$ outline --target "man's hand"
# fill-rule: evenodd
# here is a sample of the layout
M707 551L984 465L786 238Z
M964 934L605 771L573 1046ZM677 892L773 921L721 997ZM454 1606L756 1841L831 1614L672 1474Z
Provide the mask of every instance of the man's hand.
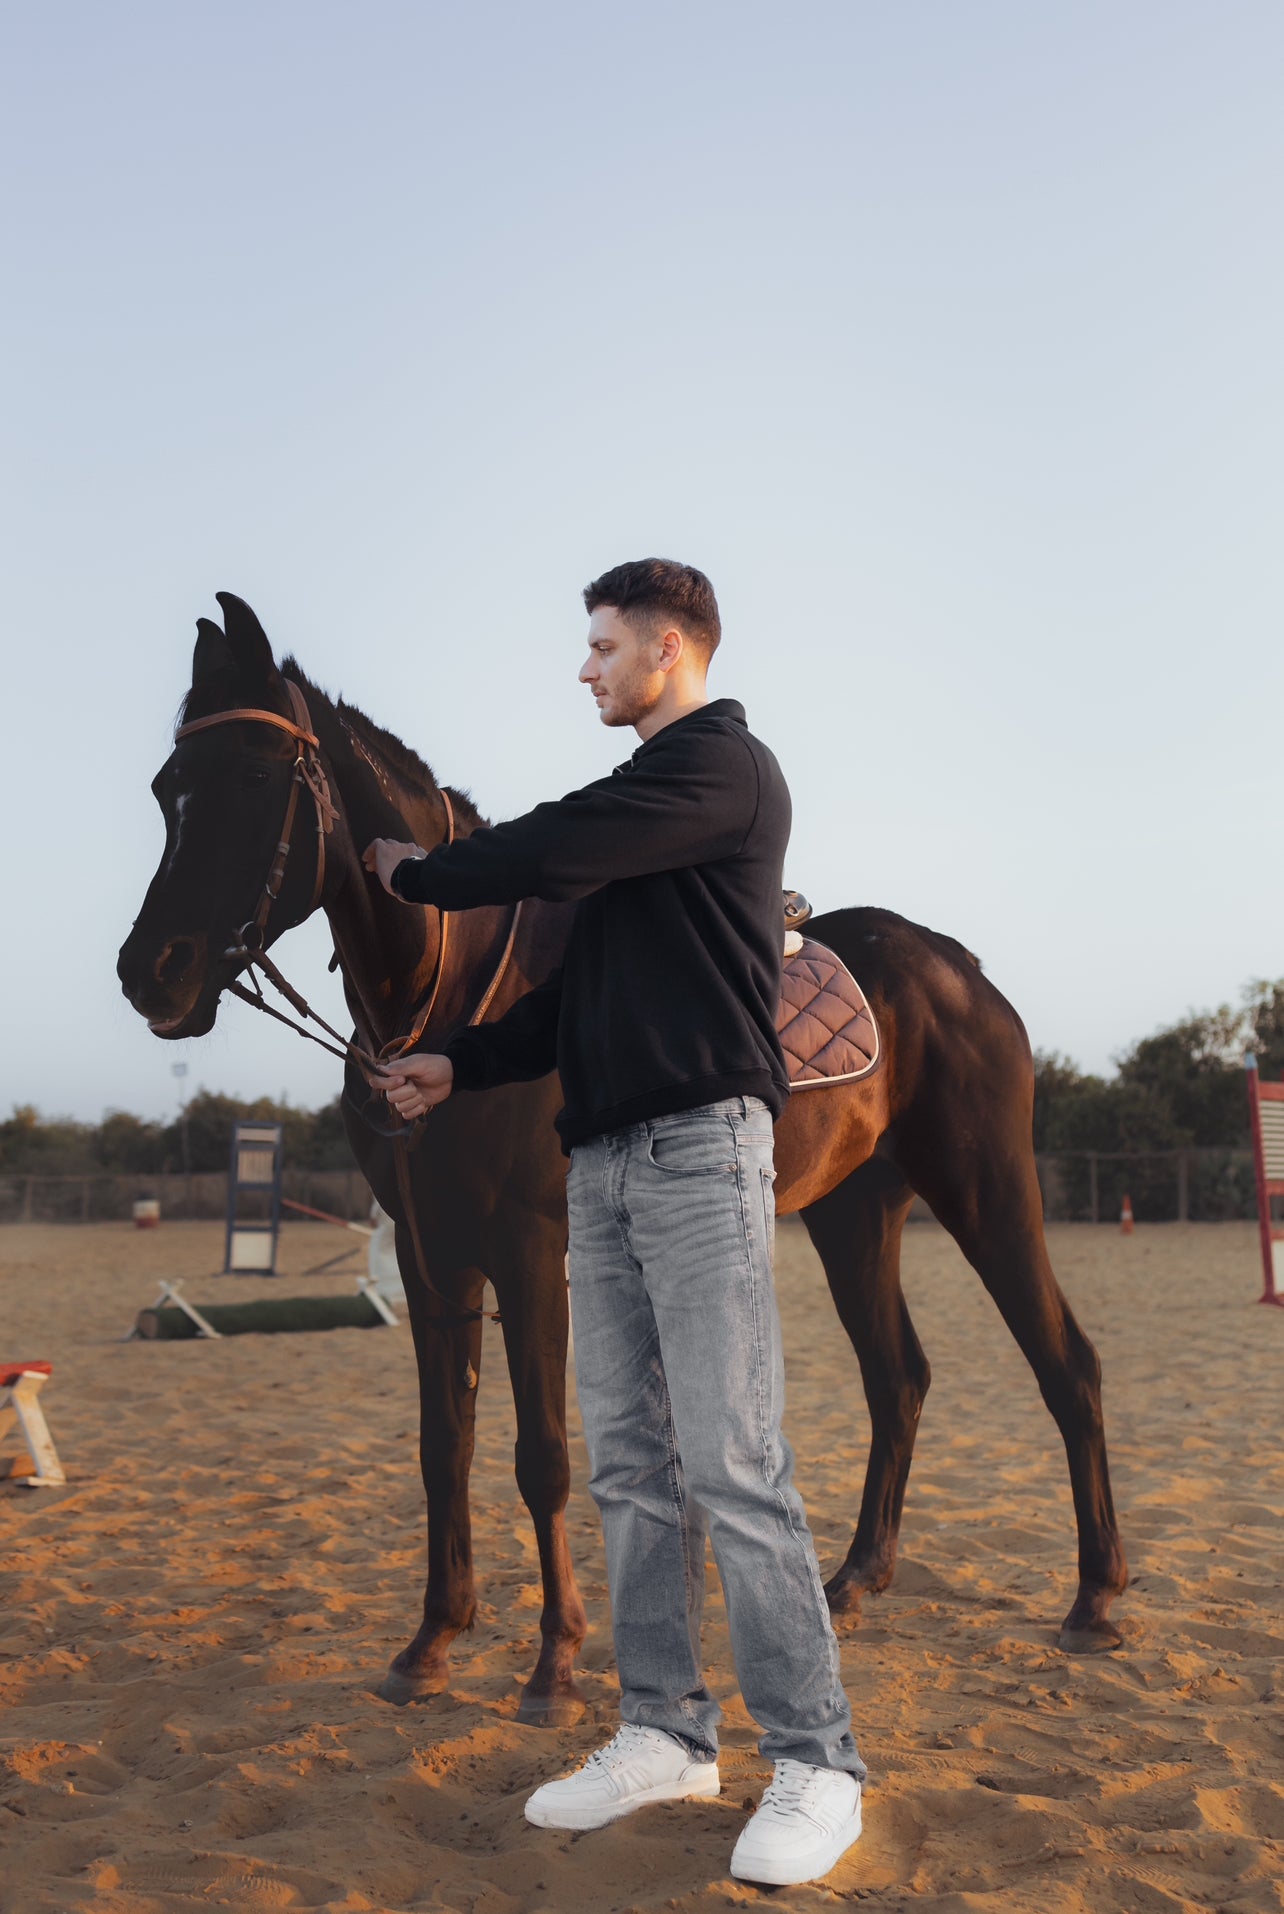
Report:
M391 884L392 874L398 865L407 858L424 859L427 854L418 844L401 842L385 838L377 838L366 847L362 855L362 861L366 870L376 875L385 890L391 895L396 896Z
M435 1054L415 1054L380 1067L374 1081L403 1119L413 1120L447 1099L451 1094L453 1083L453 1065L447 1057Z

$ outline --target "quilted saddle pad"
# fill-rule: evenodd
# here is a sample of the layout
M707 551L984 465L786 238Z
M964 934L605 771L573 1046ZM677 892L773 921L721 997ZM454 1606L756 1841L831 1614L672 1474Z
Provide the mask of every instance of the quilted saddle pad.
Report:
M781 998L776 1021L792 1090L854 1081L870 1073L878 1063L880 1044L874 1016L860 986L833 950L795 931L786 936Z

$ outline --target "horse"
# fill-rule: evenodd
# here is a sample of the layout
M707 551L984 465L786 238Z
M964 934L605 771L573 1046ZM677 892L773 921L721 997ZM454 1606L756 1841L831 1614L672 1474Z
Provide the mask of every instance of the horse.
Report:
M254 611L234 594L218 593L224 626L202 618L173 751L152 784L167 826L164 853L117 963L123 994L163 1041L197 1037L212 1029L225 990L248 996L243 977L262 967L288 990L266 949L317 909L325 911L356 1037L344 1043L344 1127L378 1202L392 1215L418 1369L421 1470L427 1505L428 1568L422 1622L375 1692L401 1705L447 1686L449 1643L473 1621L476 1596L467 1498L482 1350L484 1280L494 1287L516 1412L515 1478L536 1532L543 1588L539 1657L521 1696L519 1719L537 1725L568 1725L583 1708L573 1670L587 1627L567 1548L565 1167L552 1120L560 1100L557 1076L454 1097L434 1111L412 1150L375 1113L391 1114L369 1090L368 1059L414 1045L430 1050L469 1018L498 1016L559 963L575 906L542 900L448 914L391 899L361 865L362 847L381 835L430 847L485 823L468 794L440 784L417 754L350 704L326 696L288 655L279 665ZM1022 1021L961 943L880 908L835 909L807 927L858 975L881 1031L880 1065L866 1077L792 1097L775 1128L777 1214L801 1213L859 1365L872 1432L858 1519L845 1559L825 1585L831 1613L856 1618L862 1598L890 1585L917 1427L931 1375L902 1293L898 1258L904 1222L918 1194L959 1244L1029 1363L1066 1448L1078 1537L1078 1588L1057 1636L1064 1651L1087 1654L1120 1645L1108 1608L1128 1579L1110 1488L1098 1358L1058 1286L1047 1252L1032 1140L1033 1064ZM312 809L316 826L311 850L294 827Z

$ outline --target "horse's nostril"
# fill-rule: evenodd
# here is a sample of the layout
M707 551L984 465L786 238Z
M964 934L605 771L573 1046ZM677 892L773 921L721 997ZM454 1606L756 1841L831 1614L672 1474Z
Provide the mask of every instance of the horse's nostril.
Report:
M157 981L167 987L177 986L183 981L196 958L197 952L195 941L189 938L177 938L166 944L157 957L153 973Z

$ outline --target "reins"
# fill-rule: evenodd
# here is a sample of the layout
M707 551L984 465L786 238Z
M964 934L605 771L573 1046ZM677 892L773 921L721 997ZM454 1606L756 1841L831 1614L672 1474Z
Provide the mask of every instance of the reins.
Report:
M223 953L225 959L240 960L254 987L251 991L235 977L226 987L240 999L343 1061L354 1061L374 1089L371 1072L405 1057L420 1042L436 1005L444 977L451 915L441 909L438 948L432 979L408 1032L387 1042L375 1054L342 1035L318 1013L288 981L264 950L267 922L284 882L301 789L306 785L313 798L317 820L317 868L308 916L321 901L325 877L325 841L338 819L303 692L291 680L284 680L295 718L264 709L240 707L185 723L175 733L176 743L199 731L234 722L263 722L285 731L299 743L279 840L253 917L237 932L237 941ZM428 1293L457 1314L437 1320L455 1325L485 1320L501 1321L500 1313L459 1306L431 1283L413 1199L409 1161L409 1140L415 1133L415 1121L390 1135L398 1184L420 1279ZM467 1025L479 1025L497 993L514 948L523 903L517 901L496 969ZM334 1042L327 1041L266 1002L259 977L260 972L301 1016L318 1025ZM446 843L454 842L456 820L448 793L440 789L447 820Z

